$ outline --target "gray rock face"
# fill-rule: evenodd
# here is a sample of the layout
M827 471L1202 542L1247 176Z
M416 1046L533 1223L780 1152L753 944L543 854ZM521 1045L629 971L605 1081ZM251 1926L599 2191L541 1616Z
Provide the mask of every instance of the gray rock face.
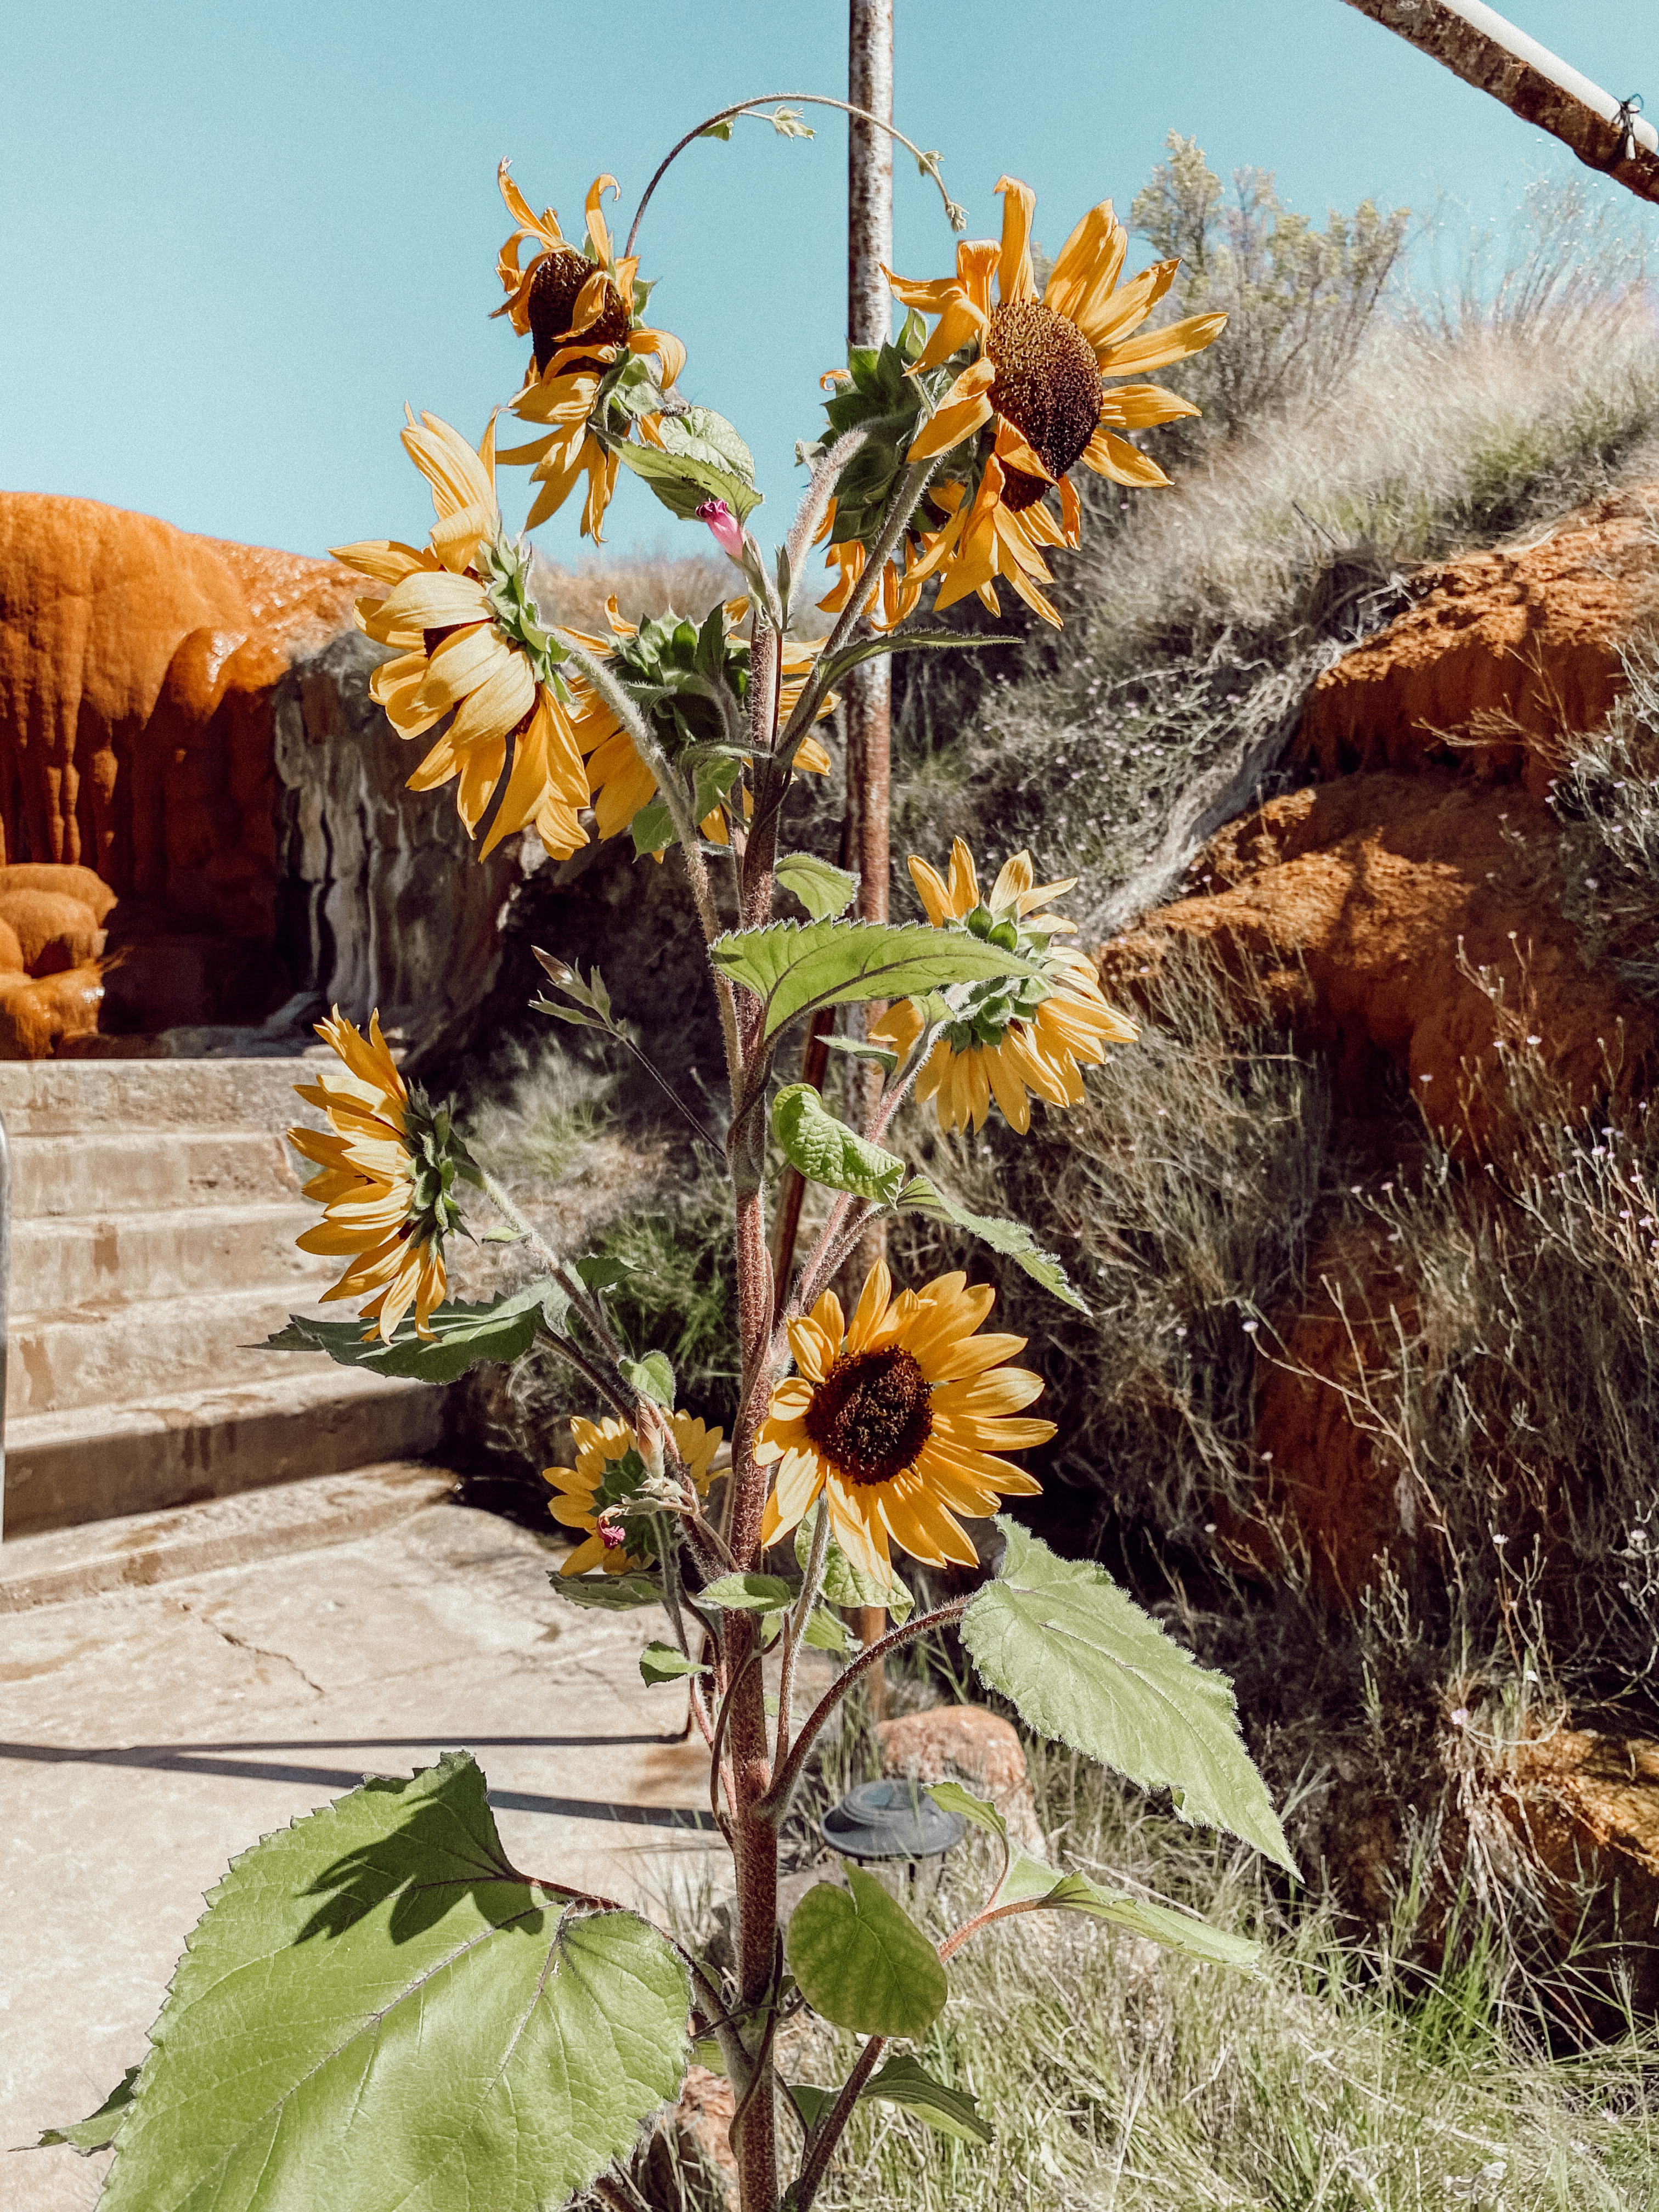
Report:
M503 907L521 875L516 837L481 863L459 818L450 789L411 793L406 784L425 747L401 740L368 690L384 651L353 631L295 660L274 699L274 763L279 785L277 945L299 989L320 996L362 1022L376 1007L387 1036L407 1045L414 1065L464 1045L500 968Z

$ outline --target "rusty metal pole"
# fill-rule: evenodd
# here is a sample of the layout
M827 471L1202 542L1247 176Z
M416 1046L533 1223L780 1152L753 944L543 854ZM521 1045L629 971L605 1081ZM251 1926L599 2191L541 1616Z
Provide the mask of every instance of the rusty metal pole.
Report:
M884 655L852 671L845 687L847 803L844 848L848 864L860 875L857 912L865 921L886 921L889 912L890 761L890 661ZM892 140L887 132L849 117L848 334L849 345L878 346L890 335L891 295L882 266L892 261ZM893 112L893 0L849 0L849 103L890 122ZM880 1071L873 1063L850 1060L848 1066L854 1125L866 1121L881 1088ZM885 1227L878 1220L866 1234L858 1255L863 1271L885 1255ZM864 1607L857 1628L866 1646L885 1632L886 1616L880 1607ZM868 1676L871 1710L878 1719L885 1714L885 1680L878 1666ZM879 1017L879 1006L865 1009L866 1024Z
M1498 100L1522 118L1559 138L1587 165L1607 174L1643 199L1659 202L1659 133L1640 113L1640 100L1613 97L1480 0L1346 0L1351 6L1436 59L1465 82Z

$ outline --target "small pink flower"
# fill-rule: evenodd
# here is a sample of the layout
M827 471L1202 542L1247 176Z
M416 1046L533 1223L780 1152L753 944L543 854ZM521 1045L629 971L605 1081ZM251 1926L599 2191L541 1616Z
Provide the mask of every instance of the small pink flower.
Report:
M623 1528L607 1519L601 1519L597 1525L597 1532L604 1547L611 1551L618 1549L625 1543L626 1538Z
M744 531L736 515L724 500L711 498L695 509L695 518L706 523L725 554L734 562L740 562L744 542Z

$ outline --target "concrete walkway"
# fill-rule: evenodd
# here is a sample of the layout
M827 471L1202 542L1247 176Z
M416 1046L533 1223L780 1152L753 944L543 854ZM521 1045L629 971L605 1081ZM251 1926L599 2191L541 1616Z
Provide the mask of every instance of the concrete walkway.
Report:
M444 1501L446 1479L429 1467L391 1467L6 1544L0 1551L0 1760L7 1842L0 1876L0 2200L9 2212L76 2212L94 2203L106 2160L58 2149L7 2154L46 2126L84 2118L143 2055L178 1954L227 1862L261 1836L356 1784L365 1772L405 1773L452 1747L472 1749L486 1769L506 1850L526 1871L580 1881L641 1905L714 1879L725 1856L691 1823L708 1810L707 1753L668 1741L685 1717L683 1689L641 1686L637 1652L668 1629L659 1612L611 1616L573 1608L548 1587L562 1547L500 1518Z

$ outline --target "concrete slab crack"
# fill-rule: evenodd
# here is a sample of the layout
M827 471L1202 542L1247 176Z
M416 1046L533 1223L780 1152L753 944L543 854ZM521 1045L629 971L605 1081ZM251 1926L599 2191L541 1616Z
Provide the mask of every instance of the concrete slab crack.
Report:
M288 1655L258 1645L200 1614L197 1614L213 1632L228 1644L252 1656L274 1661L292 1670L312 1692L320 1698L326 1694L323 1687L310 1678L301 1666Z

